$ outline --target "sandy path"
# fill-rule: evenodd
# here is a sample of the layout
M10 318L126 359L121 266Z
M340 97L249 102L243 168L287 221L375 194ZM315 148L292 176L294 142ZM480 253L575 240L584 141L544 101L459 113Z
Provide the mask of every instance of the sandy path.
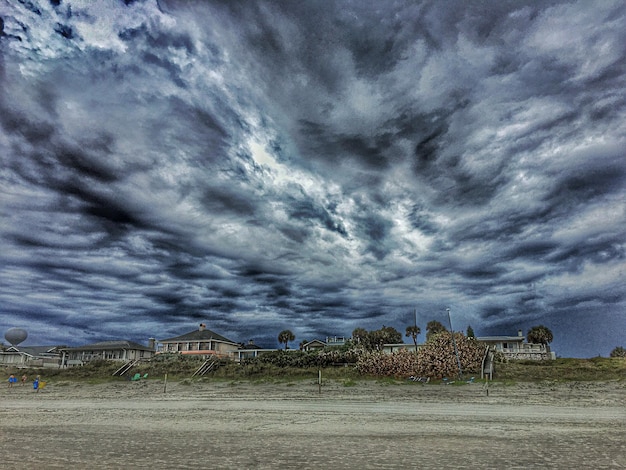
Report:
M520 384L511 387L491 386L488 397L481 385L450 386L432 385L384 385L363 382L349 388L333 382L324 386L320 395L314 383L258 385L218 383L168 384L167 394L156 380L137 383L114 383L103 385L56 384L37 394L27 389L0 390L0 460L5 468L241 468L505 468L626 468L626 383Z

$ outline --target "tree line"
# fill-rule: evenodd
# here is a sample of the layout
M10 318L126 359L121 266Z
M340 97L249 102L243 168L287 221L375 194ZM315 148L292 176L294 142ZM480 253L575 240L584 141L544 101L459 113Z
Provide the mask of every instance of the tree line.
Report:
M353 330L351 341L353 345L368 350L382 350L384 344L399 344L403 342L402 334L395 328L383 325L381 329L368 331L359 327ZM531 327L527 334L527 339L528 343L540 344L547 345L553 341L553 333L549 328L543 325L539 325ZM438 334L448 331L446 327L440 322L436 320L430 320L426 326L426 342ZM405 336L412 339L417 350L418 337L421 333L421 328L415 324L406 327ZM296 337L291 330L282 330L278 336L278 343L283 344L287 350L289 342L294 341ZM466 338L475 338L475 334L470 324L466 331ZM301 349L307 341L300 342Z

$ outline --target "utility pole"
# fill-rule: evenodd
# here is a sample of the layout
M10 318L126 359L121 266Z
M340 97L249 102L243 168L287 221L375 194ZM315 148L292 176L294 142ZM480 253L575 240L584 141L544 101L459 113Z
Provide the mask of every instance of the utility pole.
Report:
M455 353L459 372L459 377L461 380L463 379L462 372L458 350L456 343L452 326L450 312L450 308L446 308L446 309L448 316L450 328L451 335Z

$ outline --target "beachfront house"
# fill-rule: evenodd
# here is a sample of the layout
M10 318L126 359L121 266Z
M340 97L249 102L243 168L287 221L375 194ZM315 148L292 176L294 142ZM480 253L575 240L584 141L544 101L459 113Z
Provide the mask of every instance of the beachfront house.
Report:
M503 354L505 358L510 359L550 360L556 358L555 353L551 351L547 345L526 342L522 330L519 330L517 336L487 336L477 337L476 340L484 343L494 350Z
M308 351L319 350L329 347L336 347L345 345L348 340L347 338L338 336L327 336L324 342L323 340L316 339L304 342L301 346L300 349L304 351Z
M59 367L61 359L60 346L11 346L0 352L0 364L22 367L38 367L45 368Z
M303 351L314 351L324 349L327 345L325 342L317 339L314 339L316 340L308 341L302 344L301 349Z
M257 357L263 354L269 352L273 352L277 349L270 349L261 347L255 344L253 340L251 340L246 344L241 344L239 349L230 353L230 357L237 362L241 362L248 359L252 359Z
M198 329L181 335L165 339L157 340L157 351L160 353L178 353L188 355L212 356L228 358L227 357L233 358L237 356L237 351L241 348L240 344L214 332L206 328L205 324L201 323Z
M70 366L81 365L92 360L97 359L121 361L127 361L145 359L151 358L155 352L153 341L147 346L142 345L131 341L119 340L113 340L94 343L78 347L61 348L61 364L64 366Z
M332 336L334 337L326 337L325 341L316 339L311 341L306 342L301 345L301 350L306 351L322 350L329 347L345 345L349 339L342 337ZM389 354L402 350L415 351L416 347L414 343L409 344L405 343L395 343L393 344L389 343L382 346L382 352ZM418 351L421 345L417 345Z

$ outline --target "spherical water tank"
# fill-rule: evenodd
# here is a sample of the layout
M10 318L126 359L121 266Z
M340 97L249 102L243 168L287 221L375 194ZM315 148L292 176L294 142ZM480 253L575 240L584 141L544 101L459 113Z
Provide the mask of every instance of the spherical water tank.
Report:
M11 345L16 346L25 340L28 336L27 331L21 328L11 328L5 332L5 338Z

